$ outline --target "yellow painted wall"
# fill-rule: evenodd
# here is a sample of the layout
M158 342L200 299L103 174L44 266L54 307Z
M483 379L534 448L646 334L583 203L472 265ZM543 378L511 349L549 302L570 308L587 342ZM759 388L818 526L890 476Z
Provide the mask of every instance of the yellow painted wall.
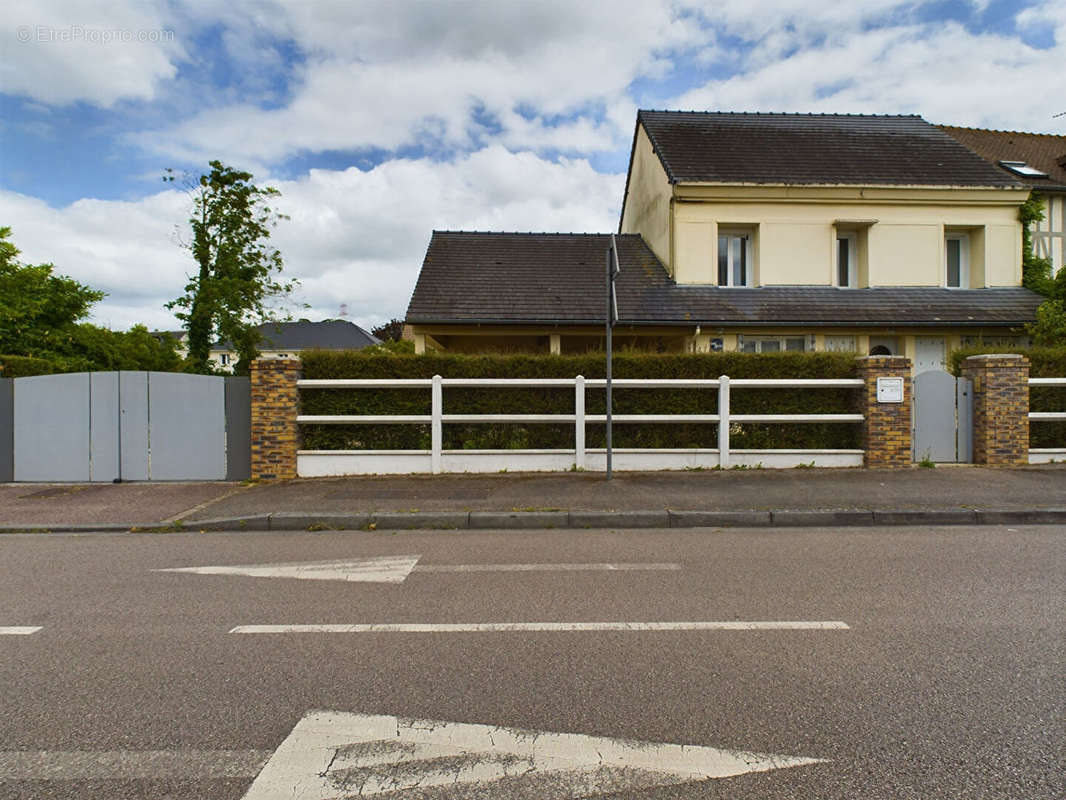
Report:
M634 151L629 173L629 191L624 203L622 222L620 228L621 233L640 233L653 252L672 274L670 245L671 217L670 201L672 194L672 187L643 127L638 126Z
M852 222L844 227L858 230L860 273L859 286L943 286L945 281L944 229L971 231L971 286L1019 286L1021 278L1020 227L1016 211L1025 193L987 190L923 189L880 191L858 187L740 187L684 185L678 188L673 211L675 278L681 284L717 283L717 228L748 228L755 232L755 285L832 285L836 220ZM632 217L630 230L639 231L640 218ZM644 207L630 198L635 208Z

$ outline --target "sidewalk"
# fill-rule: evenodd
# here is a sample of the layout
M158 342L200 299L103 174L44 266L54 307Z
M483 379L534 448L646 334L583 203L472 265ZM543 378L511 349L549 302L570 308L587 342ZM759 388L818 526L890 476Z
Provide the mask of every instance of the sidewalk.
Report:
M541 528L949 524L991 524L1066 523L1066 465L1045 465L1014 469L943 465L934 469L751 470L619 473L609 482L599 473L513 473L488 475L378 476L299 480L248 486L230 483L139 483L75 485L0 484L0 531L127 530L131 528L233 530L444 528Z

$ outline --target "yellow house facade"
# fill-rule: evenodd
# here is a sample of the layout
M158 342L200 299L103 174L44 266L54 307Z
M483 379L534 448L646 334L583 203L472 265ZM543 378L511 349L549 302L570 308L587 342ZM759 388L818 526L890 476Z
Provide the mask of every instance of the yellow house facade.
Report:
M974 341L1016 344L1041 299L1021 287L1022 228L1017 215L1029 189L919 117L643 112L638 113L618 235L622 268L618 285L619 318L614 344L668 352L707 351L843 350L908 355L920 369L938 367L951 349ZM418 350L577 352L603 346L604 256L608 237L542 234L435 233L407 315L408 331Z

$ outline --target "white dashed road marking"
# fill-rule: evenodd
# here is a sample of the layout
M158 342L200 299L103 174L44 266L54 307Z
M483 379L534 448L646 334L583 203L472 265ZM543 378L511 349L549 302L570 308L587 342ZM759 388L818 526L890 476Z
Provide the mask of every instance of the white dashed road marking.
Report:
M232 628L229 632L243 634L309 633L450 633L485 632L639 631L749 631L772 630L848 630L850 626L840 621L682 621L678 622L508 622L486 623L397 623L243 625Z
M43 626L0 626L0 635L31 635L41 630Z

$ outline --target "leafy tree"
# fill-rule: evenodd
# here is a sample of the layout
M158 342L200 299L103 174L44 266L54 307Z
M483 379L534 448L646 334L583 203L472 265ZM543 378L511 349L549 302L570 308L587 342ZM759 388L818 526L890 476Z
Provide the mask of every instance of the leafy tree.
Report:
M281 282L277 277L283 269L282 254L268 242L273 228L286 217L269 206L280 193L273 187L259 187L252 183L253 175L212 160L209 164L211 169L192 186L193 212L189 220L193 238L188 246L198 268L180 297L167 304L184 323L188 332L189 370L209 374L209 350L214 338L230 341L239 355L239 364L246 364L258 354L259 334L255 326L263 322L278 320L278 314L268 305L274 300L289 298L298 281ZM170 170L163 180L172 181L176 178Z
M0 353L30 356L45 356L69 350L75 322L88 316L92 304L103 298L105 294L68 277L53 274L53 264L27 265L18 262L19 249L7 239L11 233L10 227L0 227Z
M92 305L106 295L67 276L53 274L52 264L26 265L18 261L19 249L9 240L10 228L0 226L0 354L41 358L48 361L56 371L131 369L172 370L178 368L180 361L174 350L174 341L161 342L150 334L144 326L136 326L128 332L118 332L80 321L88 316Z
M383 342L392 341L401 341L404 323L403 320L394 318L388 322L372 329L371 333Z

